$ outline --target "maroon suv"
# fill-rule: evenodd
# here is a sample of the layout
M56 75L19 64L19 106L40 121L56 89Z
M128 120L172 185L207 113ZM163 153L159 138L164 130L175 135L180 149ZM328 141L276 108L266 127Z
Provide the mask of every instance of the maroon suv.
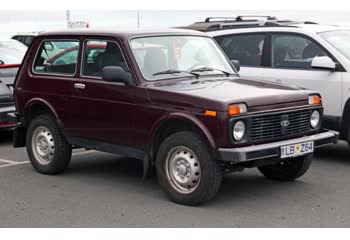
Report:
M338 133L322 130L322 107L320 95L316 92L268 82L240 78L236 71L237 63L229 61L212 38L198 32L183 30L147 31L85 31L48 32L35 38L23 62L15 83L15 99L18 121L14 136L14 147L26 146L31 163L38 172L46 174L56 174L65 170L71 160L72 146L121 154L143 160L146 174L155 168L160 185L173 201L188 205L195 205L211 199L219 189L223 174L256 166L267 178L285 181L293 180L303 175L311 164L314 148L337 141ZM52 46L67 46L60 55ZM60 56L52 62L52 55ZM88 46L100 46L95 49Z

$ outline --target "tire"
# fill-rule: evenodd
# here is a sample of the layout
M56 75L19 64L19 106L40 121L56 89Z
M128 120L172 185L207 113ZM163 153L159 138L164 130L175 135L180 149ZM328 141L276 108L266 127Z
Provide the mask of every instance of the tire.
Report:
M216 195L220 187L222 179L222 170L217 161L211 157L211 155L208 150L209 148L200 136L192 132L178 132L168 137L161 145L157 156L156 165L157 175L158 181L164 191L173 202L184 205L195 206L210 200Z
M61 173L67 168L70 162L72 154L72 148L70 144L69 144L60 130L54 118L49 115L40 115L30 122L27 132L26 137L26 142L27 152L31 163L35 170L40 173L49 175L53 175Z
M310 166L313 159L313 155L309 154L304 156L288 159L277 164L260 167L258 168L261 173L267 178L274 180L285 181L293 181L302 176L306 173Z

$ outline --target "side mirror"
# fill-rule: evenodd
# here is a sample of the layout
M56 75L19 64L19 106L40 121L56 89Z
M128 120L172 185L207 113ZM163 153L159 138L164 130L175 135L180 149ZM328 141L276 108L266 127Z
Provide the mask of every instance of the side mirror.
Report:
M240 62L237 60L231 60L232 65L233 65L238 72L240 71Z
M316 57L312 59L311 66L312 68L317 69L331 70L335 70L337 69L337 65L330 57L324 56L319 56L321 57Z
M125 84L126 85L131 85L132 82L130 73L125 71L124 69L118 66L107 66L102 69L102 79L106 81L113 82L121 82Z

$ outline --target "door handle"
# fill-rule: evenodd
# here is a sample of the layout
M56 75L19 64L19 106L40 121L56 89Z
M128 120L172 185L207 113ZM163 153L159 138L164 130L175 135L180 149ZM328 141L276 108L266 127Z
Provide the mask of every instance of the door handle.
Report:
M85 84L75 83L74 86L75 90L76 89L84 90L85 88Z

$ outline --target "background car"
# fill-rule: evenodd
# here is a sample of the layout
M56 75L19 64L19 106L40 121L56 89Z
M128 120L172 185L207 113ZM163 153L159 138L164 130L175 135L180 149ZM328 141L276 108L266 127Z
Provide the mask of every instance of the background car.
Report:
M350 141L350 85L350 29L338 26L330 26L322 25L312 22L300 22L288 20L280 20L270 16L239 16L232 18L208 18L201 22L195 23L184 28L194 29L206 32L215 38L230 59L240 60L241 66L240 75L244 77L261 78L265 80L294 85L306 88L318 90L322 94L325 113L324 126L329 129L340 131L342 140Z
M27 46L22 43L12 39L2 39L4 40L0 40L0 48L3 49L13 49L24 52L25 53L27 49ZM3 57L5 56L3 55L2 55ZM10 55L12 55L11 53Z
M8 129L12 129L15 125L15 119L8 114L13 113L15 109L13 98L13 86L15 78L21 62L26 52L27 47L20 43L13 40L8 40L4 41L0 41L0 130Z
M19 33L13 36L12 39L16 40L22 43L27 46L31 46L30 45L35 37L40 33L38 32L31 32L27 33Z

